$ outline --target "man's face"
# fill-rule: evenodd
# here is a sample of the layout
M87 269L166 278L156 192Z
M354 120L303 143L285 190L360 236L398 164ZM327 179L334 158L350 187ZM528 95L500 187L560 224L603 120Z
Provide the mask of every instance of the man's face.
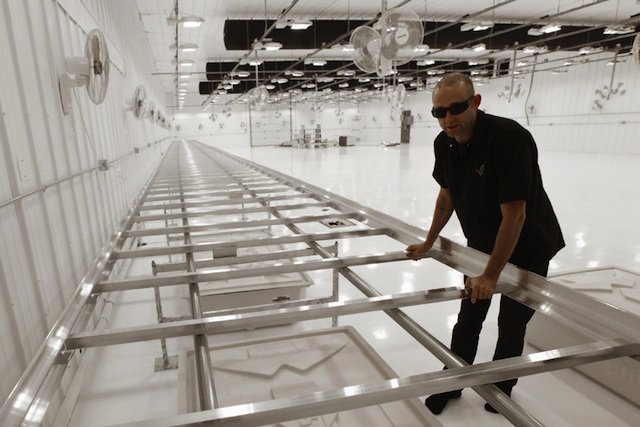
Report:
M472 137L475 126L477 111L480 101L480 95L475 95L471 100L469 107L464 111L455 115L448 110L445 117L438 119L439 124L449 137L453 138L460 143L467 143ZM434 109L443 107L447 108L455 104L462 103L470 99L469 95L465 87L461 86L443 86L434 92L432 99Z

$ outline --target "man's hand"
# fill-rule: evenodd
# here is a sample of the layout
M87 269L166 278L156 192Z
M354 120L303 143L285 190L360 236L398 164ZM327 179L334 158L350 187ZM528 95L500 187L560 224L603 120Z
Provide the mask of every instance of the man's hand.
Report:
M432 245L428 245L424 242L422 243L409 245L405 250L407 257L413 259L417 261L425 254L430 250Z
M495 292L497 284L497 278L495 279L484 274L477 277L471 277L466 280L465 287L471 290L471 303L475 304L476 300L489 299L492 297Z

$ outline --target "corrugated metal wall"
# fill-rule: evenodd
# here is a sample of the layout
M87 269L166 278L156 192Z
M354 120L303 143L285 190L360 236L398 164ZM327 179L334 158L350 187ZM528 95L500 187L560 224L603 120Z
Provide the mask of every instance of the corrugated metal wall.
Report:
M0 401L5 400L102 247L158 163L170 132L148 118L137 121L127 109L126 99L131 97L136 86L142 84L146 86L148 98L161 107L164 98L157 84L150 79L151 69L144 53L145 40L135 43L128 37L142 37L135 3L125 0L98 1L60 0L3 0L0 4L0 338ZM97 27L107 37L111 62L109 88L104 102L99 105L92 104L84 87L72 89L71 114L63 115L57 79L65 72L64 63L66 57L83 56L87 33ZM105 159L110 167L105 172L97 167L99 159Z

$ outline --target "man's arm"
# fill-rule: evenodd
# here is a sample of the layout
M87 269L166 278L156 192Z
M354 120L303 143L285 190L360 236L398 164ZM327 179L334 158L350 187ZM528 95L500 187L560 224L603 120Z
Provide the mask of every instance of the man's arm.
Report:
M471 296L471 302L474 303L479 299L488 299L492 297L495 292L498 279L503 269L509 260L518 241L526 216L526 201L515 201L501 204L502 220L496 238L494 247L484 271L480 276L467 279L465 286L472 289Z
M407 257L417 257L424 254L432 247L440 233L451 217L454 211L452 198L448 189L441 187L436 202L432 222L424 243L418 244L412 244L406 248Z

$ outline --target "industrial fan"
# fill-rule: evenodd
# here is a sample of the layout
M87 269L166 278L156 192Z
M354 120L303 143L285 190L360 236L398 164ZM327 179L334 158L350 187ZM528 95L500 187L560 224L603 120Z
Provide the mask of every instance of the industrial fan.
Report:
M108 86L110 64L108 50L106 41L103 35L97 28L90 32L85 45L84 57L74 57L66 58L65 63L66 73L61 76L59 80L59 86L63 111L64 114L68 114L71 110L71 101L70 92L71 88L76 87L85 86L90 99L94 104L100 104L105 98Z
M382 42L380 34L372 28L367 26L362 26L355 29L351 35L350 39L350 43L353 47L353 60L356 66L361 70L368 73L377 72L379 63L380 53Z
M260 110L268 103L269 97L269 93L264 85L260 85L251 89L248 93L248 100L250 107Z
M151 122L155 121L157 117L157 112L156 107L154 101L150 101L149 105L148 105L146 117L147 116Z
M138 85L135 90L132 98L127 100L128 109L133 112L135 119L141 120L145 116L146 108L146 90L144 86Z
M415 55L415 48L422 43L424 33L422 24L418 16L412 11L399 9L395 9L385 13L374 26L378 28L381 35L380 61L379 74L388 75L392 73L394 66L402 65L408 63Z
M391 118L394 120L400 118L402 111L404 107L404 103L406 98L406 89L403 83L399 83L395 88L392 93L391 100L390 99L391 107Z
M407 10L395 9L387 12L371 27L362 26L355 29L350 37L350 44L354 47L352 58L356 66L364 72L375 72L381 77L391 75L395 66L405 64L411 60L416 54L415 49L422 41L424 34L423 26L417 14Z

